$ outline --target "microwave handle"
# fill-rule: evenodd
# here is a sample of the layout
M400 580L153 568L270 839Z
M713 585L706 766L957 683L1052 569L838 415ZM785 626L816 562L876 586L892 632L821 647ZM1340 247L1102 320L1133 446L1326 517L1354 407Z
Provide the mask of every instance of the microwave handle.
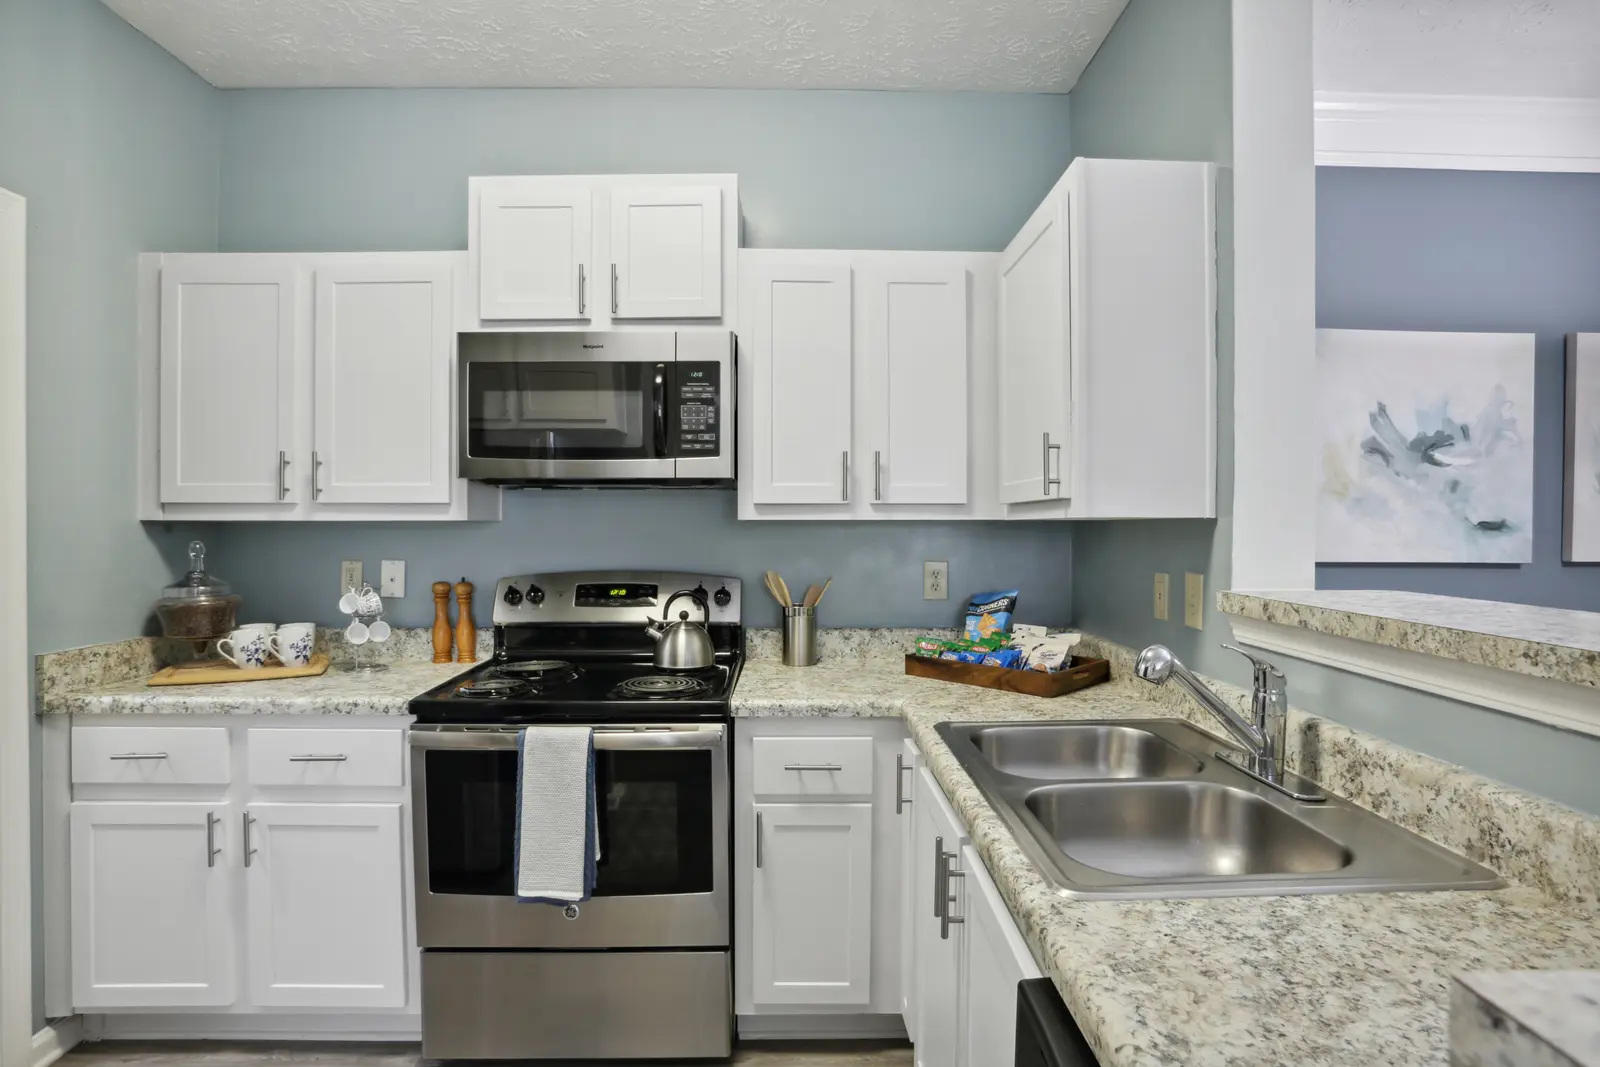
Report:
M666 422L666 386L665 381L667 370L666 364L656 364L653 392L655 416L655 453L658 458L668 458L668 438Z

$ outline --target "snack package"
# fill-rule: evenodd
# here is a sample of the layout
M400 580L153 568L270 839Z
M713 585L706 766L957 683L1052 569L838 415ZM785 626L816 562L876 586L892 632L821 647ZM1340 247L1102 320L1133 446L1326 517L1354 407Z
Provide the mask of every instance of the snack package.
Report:
M1027 650L1027 669L1048 673L1054 673L1070 667L1073 656L1073 649L1082 639L1081 633L1069 632L1050 636L1037 643Z
M1009 668L1020 668L1024 662L1024 654L1021 649L1009 647L988 653L982 659L982 665Z
M1014 623L1010 629L1011 643L1013 647L1021 647L1021 642L1043 640L1048 634L1048 628L1041 625Z
M935 658L949 645L948 639L935 636L919 636L914 643L914 654L920 657Z
M1008 634L1011 626L1011 621L1019 595L1019 589L979 593L970 599L967 609L965 627L965 637L973 640Z

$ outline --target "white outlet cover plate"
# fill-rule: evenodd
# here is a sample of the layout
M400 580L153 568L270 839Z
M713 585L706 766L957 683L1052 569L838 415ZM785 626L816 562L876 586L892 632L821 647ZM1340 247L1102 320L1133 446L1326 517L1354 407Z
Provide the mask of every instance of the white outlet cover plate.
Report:
M948 600L949 570L948 563L943 561L924 561L924 600Z
M403 598L405 594L405 562L401 560L382 560L380 567L380 596L386 598Z
M359 590L363 583L363 563L359 560L342 560L340 567L340 595L353 589Z

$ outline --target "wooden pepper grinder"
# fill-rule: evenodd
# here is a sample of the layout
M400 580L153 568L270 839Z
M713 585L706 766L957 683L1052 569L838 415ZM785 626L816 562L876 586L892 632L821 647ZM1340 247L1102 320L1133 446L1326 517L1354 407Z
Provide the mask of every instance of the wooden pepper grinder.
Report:
M448 604L451 587L449 582L440 581L432 584L435 612L432 630L433 663L452 663L452 630L449 618L449 609Z
M475 586L464 578L453 586L459 607L455 633L456 658L459 663L475 662L477 637L475 624L472 613L472 598Z

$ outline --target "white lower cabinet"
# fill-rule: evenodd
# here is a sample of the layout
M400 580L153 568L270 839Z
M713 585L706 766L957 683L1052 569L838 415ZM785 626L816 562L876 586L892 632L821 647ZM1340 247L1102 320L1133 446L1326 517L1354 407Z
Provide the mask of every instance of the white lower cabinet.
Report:
M962 926L964 958L961 986L962 1051L964 1067L1011 1067L1015 1058L1017 983L1042 976L1011 919L994 883L988 876L976 851L969 845L962 848L963 896Z
M895 804L899 833L901 880L898 894L900 935L900 1011L908 1032L915 1033L918 1005L913 915L918 898L916 894L915 859L916 824L915 813L918 809L915 803L916 774L922 763L922 756L915 743L908 738L902 741L896 760L896 783Z
M756 804L755 809L755 865L751 902L754 935L750 960L754 999L760 1003L868 1005L871 998L871 952L873 823L871 803Z
M942 919L951 881L956 882L958 897L960 879L949 879L945 872L960 865L964 836L960 823L928 768L917 769L913 799L915 835L911 873L914 956L917 979L917 1009L914 1025L907 1026L915 1047L915 1067L955 1067L960 1061L960 927L950 925Z
M189 1008L230 1005L235 999L235 935L232 908L237 857L227 829L232 824L227 803L80 802L70 805L71 858L72 986L75 1007L86 1010L137 1007Z
M256 1005L278 1007L402 1007L406 1000L406 977L402 822L400 804L324 804L258 803L245 808L243 822L250 998Z

